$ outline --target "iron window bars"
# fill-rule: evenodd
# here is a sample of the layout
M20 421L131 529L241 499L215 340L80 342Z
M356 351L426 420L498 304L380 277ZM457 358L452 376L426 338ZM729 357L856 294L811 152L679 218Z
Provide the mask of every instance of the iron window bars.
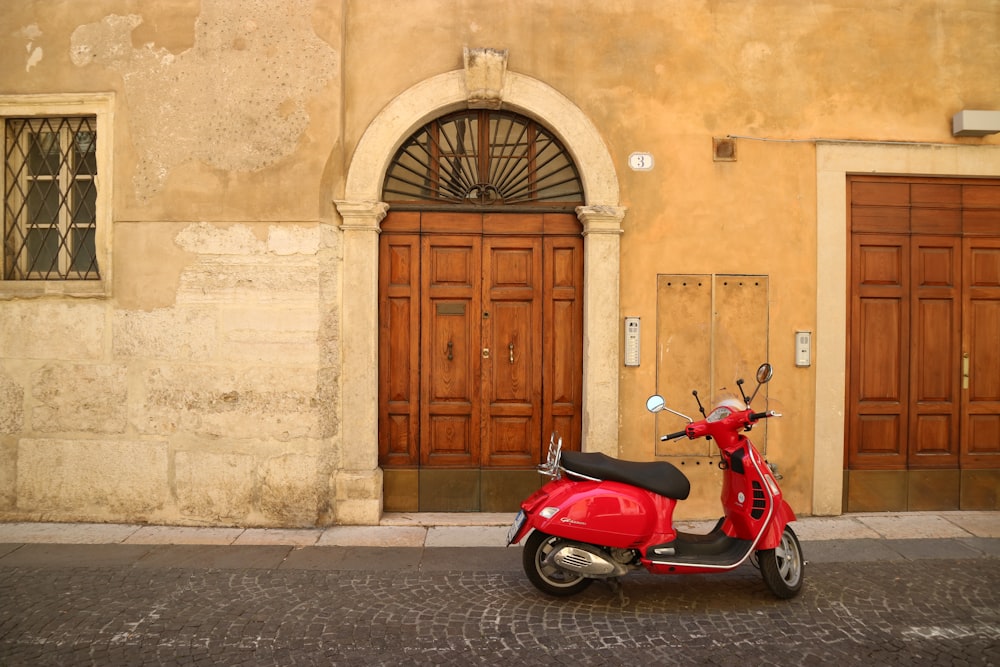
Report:
M3 274L4 280L95 280L100 278L95 248L96 230L97 170L96 147L96 116L80 117L8 118L5 123Z

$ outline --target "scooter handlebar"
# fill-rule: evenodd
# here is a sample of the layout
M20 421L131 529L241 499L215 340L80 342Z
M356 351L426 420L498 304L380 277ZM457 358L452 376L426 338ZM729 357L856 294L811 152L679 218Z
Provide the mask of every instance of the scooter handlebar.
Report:
M773 410L757 413L752 413L749 415L750 423L753 423L762 419L770 417L780 417L783 415ZM689 434L688 429L687 429L665 435L660 437L660 441L666 441L676 439L685 436L694 438L695 436ZM749 429L749 423L747 425Z

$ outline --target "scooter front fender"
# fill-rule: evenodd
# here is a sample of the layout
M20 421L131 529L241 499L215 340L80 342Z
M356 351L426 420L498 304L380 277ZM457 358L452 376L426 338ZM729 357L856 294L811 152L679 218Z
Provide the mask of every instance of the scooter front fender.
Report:
M773 515L768 525L756 546L756 550L763 550L774 549L780 544L785 526L789 523L795 521L796 517L790 505L781 497L776 505Z
M549 483L526 500L521 506L528 519L513 541L521 539L529 527L558 537L615 548L633 548L646 544L654 534L658 540L669 541L675 537L672 527L672 515L676 501L633 486L611 481L576 481L563 478Z

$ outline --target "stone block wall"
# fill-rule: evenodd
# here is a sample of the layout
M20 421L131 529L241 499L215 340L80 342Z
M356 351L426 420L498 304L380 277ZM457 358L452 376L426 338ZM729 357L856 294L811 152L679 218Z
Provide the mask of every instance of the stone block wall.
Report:
M171 238L157 238L157 225L149 225L147 243L173 243L185 252L188 262L178 266L174 304L156 308L121 307L115 299L12 300L4 302L0 331L0 520L74 520L277 526L304 526L334 522L339 454L336 446L339 372L335 366L339 318L323 310L335 311L338 277L336 247L321 247L321 228L314 224L192 224ZM337 235L327 234L326 243L336 244ZM347 479L345 494L357 494Z

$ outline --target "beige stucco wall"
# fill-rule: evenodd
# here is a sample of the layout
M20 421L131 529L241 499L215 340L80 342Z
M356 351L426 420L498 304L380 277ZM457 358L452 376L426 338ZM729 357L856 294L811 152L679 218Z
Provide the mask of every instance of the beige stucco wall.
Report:
M10 3L1 19L3 72L0 93L13 108L42 94L113 92L112 131L99 136L115 143L109 172L99 187L113 190L112 271L105 270L110 298L27 298L9 285L0 304L0 404L10 412L0 432L0 511L4 517L61 520L117 520L177 523L299 525L336 522L339 457L339 237L333 226L328 163L341 134L341 10L338 3L192 2L169 3Z
M413 127L440 112L440 101L402 109L396 124L375 122L416 87L463 71L463 47L507 49L507 70L539 91L508 94L515 108L555 128L573 128L580 117L593 128L610 165L613 183L591 184L617 201L587 201L615 207L618 294L591 298L588 329L597 342L584 366L613 376L593 383L600 420L590 450L610 441L625 458L649 459L655 446L652 418L642 409L647 394L661 390L675 407L693 413L688 387L657 385L657 328L656 274L760 273L769 276L768 351L777 372L768 397L785 416L768 430L768 456L780 465L788 498L801 513L838 513L840 468L836 438L822 437L842 423L843 319L828 297L844 291L842 255L834 246L844 202L830 196L829 143L813 139L856 141L845 170L996 176L998 137L952 138L949 118L962 108L1000 109L1000 0L674 2L606 1L371 0L267 2L94 0L83 4L11 1L0 17L0 111L38 95L112 92L113 152L106 187L112 188L109 288L88 298L31 296L0 283L0 519L99 520L274 525L377 521L380 483L373 449L375 408L351 384L372 369L371 338L357 337L357 321L370 322L371 300L351 301L373 285L372 245L380 212L376 173L352 190L347 179L361 159L389 159L357 149L371 127ZM599 371L626 315L643 317L642 366ZM697 493L681 510L688 517L717 513L717 469L687 465ZM896 160L893 141L960 146L954 157L926 164L915 147ZM794 368L791 339L796 330L815 331L815 365ZM712 137L738 136L736 162L713 161ZM631 171L626 158L637 150L655 158L652 171ZM593 139L565 129L567 147L580 151Z

